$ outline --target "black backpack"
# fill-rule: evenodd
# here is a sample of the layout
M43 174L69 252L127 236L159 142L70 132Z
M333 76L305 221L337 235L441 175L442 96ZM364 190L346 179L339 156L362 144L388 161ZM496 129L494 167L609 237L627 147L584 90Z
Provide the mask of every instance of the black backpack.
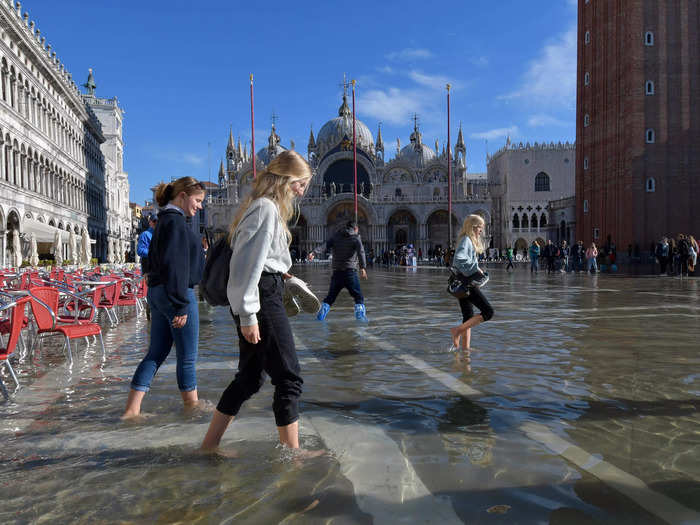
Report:
M227 295L227 288L229 276L230 261L232 254L232 249L228 240L228 236L224 236L209 248L201 282L199 285L199 289L203 298L212 306L229 306L229 301Z

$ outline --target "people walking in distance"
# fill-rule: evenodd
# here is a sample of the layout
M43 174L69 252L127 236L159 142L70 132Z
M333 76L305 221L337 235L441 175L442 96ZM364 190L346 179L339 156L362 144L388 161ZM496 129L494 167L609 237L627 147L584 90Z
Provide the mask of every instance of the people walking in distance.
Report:
M585 252L585 248L582 241L580 240L573 246L572 253L574 267L574 271L579 272L583 270L584 266Z
M688 263L690 256L690 244L685 234L680 233L677 237L677 247L679 258L678 266L679 276L688 275Z
M204 264L204 257L199 236L189 229L184 218L193 216L201 209L205 194L205 186L192 177L184 177L167 184L162 183L156 189L155 196L160 210L157 224L149 247L148 258L148 291L147 300L151 310L151 324L149 350L134 373L123 418L134 418L140 415L142 402L155 374L170 352L173 342L176 347L177 362L176 373L178 386L186 409L203 406L198 398L195 366L197 357L199 324L198 303L192 287L201 281Z
M157 217L154 213L148 216L148 228L139 235L137 243L137 253L141 260L142 274L145 275L149 272L149 266L148 259L149 249L155 228L157 224Z
M202 450L216 450L225 431L238 413L243 403L258 391L264 383L264 373L270 376L275 392L272 406L280 442L290 448L299 448L298 425L299 400L303 384L292 332L283 303L283 275L288 272L292 264L290 253L291 234L287 225L293 214L294 199L303 196L312 175L309 165L297 152L290 150L281 153L272 160L265 171L257 175L250 193L239 209L231 225L229 234L232 251L227 295L239 338L239 366L235 377L222 394L203 442Z
M367 279L365 252L361 240L357 223L353 221L349 221L344 228L335 233L326 243L310 254L311 259L316 254L330 250L332 254L332 274L328 294L323 300L321 307L317 315L318 320L323 321L327 316L340 291L345 287L353 298L355 303L355 318L360 321L367 321L364 299L360 287L358 272L363 279Z
M548 239L544 248L542 254L545 259L547 267L547 273L549 274L554 272L555 268L554 266L557 255L557 247L552 243L551 239Z
M511 269L515 270L514 263L514 259L513 250L510 246L506 251L507 262L506 271L510 270Z
M567 272L569 269L569 261L570 249L566 240L562 240L561 245L559 249L559 260L560 272L563 273Z
M460 275L464 279L468 281L477 281L484 278L486 274L478 267L478 255L484 252L483 241L482 237L485 225L484 219L480 215L473 214L466 217L458 236L458 242L453 261L453 267ZM490 304L478 286L470 286L468 296L459 299L463 322L458 326L451 328L451 335L454 347L459 349L461 341L461 349L469 349L471 341L471 329L479 324L492 318L494 311ZM475 316L473 306L479 307L480 313Z
M155 228L157 224L157 215L153 212L148 218L148 228L139 235L137 243L137 253L141 259L142 276L146 276L149 270L148 255L150 245ZM146 300L146 314L147 320L150 320L151 311L150 310L150 306Z
M670 248L667 237L663 237L659 242L656 247L655 251L656 259L660 266L660 275L667 275L667 266L669 258Z
M598 253L598 249L593 241L587 250L585 254L586 258L586 271L587 273L592 271L592 269L595 274L598 270L597 261Z
M678 253L678 249L676 241L672 237L668 237L668 244L669 248L668 252L668 263L670 266L670 274L675 276L678 272L678 262L680 258Z
M535 239L529 247L530 267L531 273L538 273L538 261L540 254L540 249L539 245Z
M694 236L690 235L689 234L688 238L690 246L689 269L690 272L694 272L695 264L696 266L699 248L698 244Z

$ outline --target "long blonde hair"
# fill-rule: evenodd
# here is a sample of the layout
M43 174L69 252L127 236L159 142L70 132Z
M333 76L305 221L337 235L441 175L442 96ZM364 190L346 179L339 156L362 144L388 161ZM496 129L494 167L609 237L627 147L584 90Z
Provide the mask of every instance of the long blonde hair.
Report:
M265 170L256 176L250 193L241 205L234 218L229 229L228 238L230 242L246 211L254 200L265 196L276 203L288 243L291 244L292 237L287 223L294 216L294 209L293 205L295 196L290 187L293 182L310 179L312 175L309 165L296 151L290 150L281 153L272 160Z
M484 252L484 247L481 236L477 237L474 231L474 226L481 225L483 229L485 226L485 222L483 218L476 214L471 214L466 217L464 221L461 229L458 235L458 238L465 236L470 238L477 254L480 254Z

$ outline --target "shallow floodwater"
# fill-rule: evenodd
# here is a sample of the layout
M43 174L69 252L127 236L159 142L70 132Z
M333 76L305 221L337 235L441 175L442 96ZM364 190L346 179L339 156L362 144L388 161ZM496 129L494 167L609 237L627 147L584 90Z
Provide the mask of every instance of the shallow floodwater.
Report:
M362 281L370 323L364 326L354 321L352 301L344 290L324 323L305 313L291 319L305 382L300 423L304 448L328 450L328 455L304 460L277 446L269 382L245 406L222 443L231 457L202 456L197 451L211 414L183 412L176 387L174 351L159 372L142 408L152 416L139 423L120 422L129 382L148 342L148 323L126 311L116 329L104 325L106 352L80 344L71 370L58 345L47 345L16 362L22 388L0 407L0 523L440 523L548 524L637 523L700 523L700 294L697 280L574 274L532 275L522 268L510 274L495 266L485 291L496 311L495 318L473 330L471 353L450 352L449 327L461 321L456 301L444 292L447 273L440 269L369 269L369 281ZM238 345L227 310L202 308L198 377L200 396L215 403L235 372ZM293 271L324 297L331 271L324 265L294 267Z

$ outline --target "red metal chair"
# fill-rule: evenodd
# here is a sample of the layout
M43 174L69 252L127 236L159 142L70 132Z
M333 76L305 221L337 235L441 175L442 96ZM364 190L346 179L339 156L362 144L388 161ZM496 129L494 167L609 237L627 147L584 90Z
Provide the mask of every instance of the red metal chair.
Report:
M122 279L121 290L116 302L116 306L135 306L138 314L143 308L139 300L138 291L139 293L138 284L134 279L128 278Z
M89 322L65 324L60 323L58 318L59 294L69 292L61 292L55 287L34 287L29 290L31 307L37 326L37 339L47 336L60 334L64 336L64 348L68 348L69 363L72 367L72 355L71 340L91 336L99 336L104 355L105 349L100 325L91 321L95 314L95 308L93 304L93 311L89 317ZM86 298L69 294L79 301L91 304Z
M95 303L96 308L105 311L112 327L116 326L118 323L118 318L114 310L120 293L121 283L116 277L114 281L106 285L102 289L102 296L99 302ZM113 276L105 277L112 280Z
M4 348L0 346L0 363L4 362L8 368L17 388L19 387L19 381L10 363L9 358L15 349L20 338L23 322L26 317L25 312L27 303L31 299L27 296L23 296L13 302L0 306L0 312L5 311L9 311L9 315L8 319L9 325L9 334L7 343ZM0 377L0 389L4 397L7 399L9 395L4 384Z

